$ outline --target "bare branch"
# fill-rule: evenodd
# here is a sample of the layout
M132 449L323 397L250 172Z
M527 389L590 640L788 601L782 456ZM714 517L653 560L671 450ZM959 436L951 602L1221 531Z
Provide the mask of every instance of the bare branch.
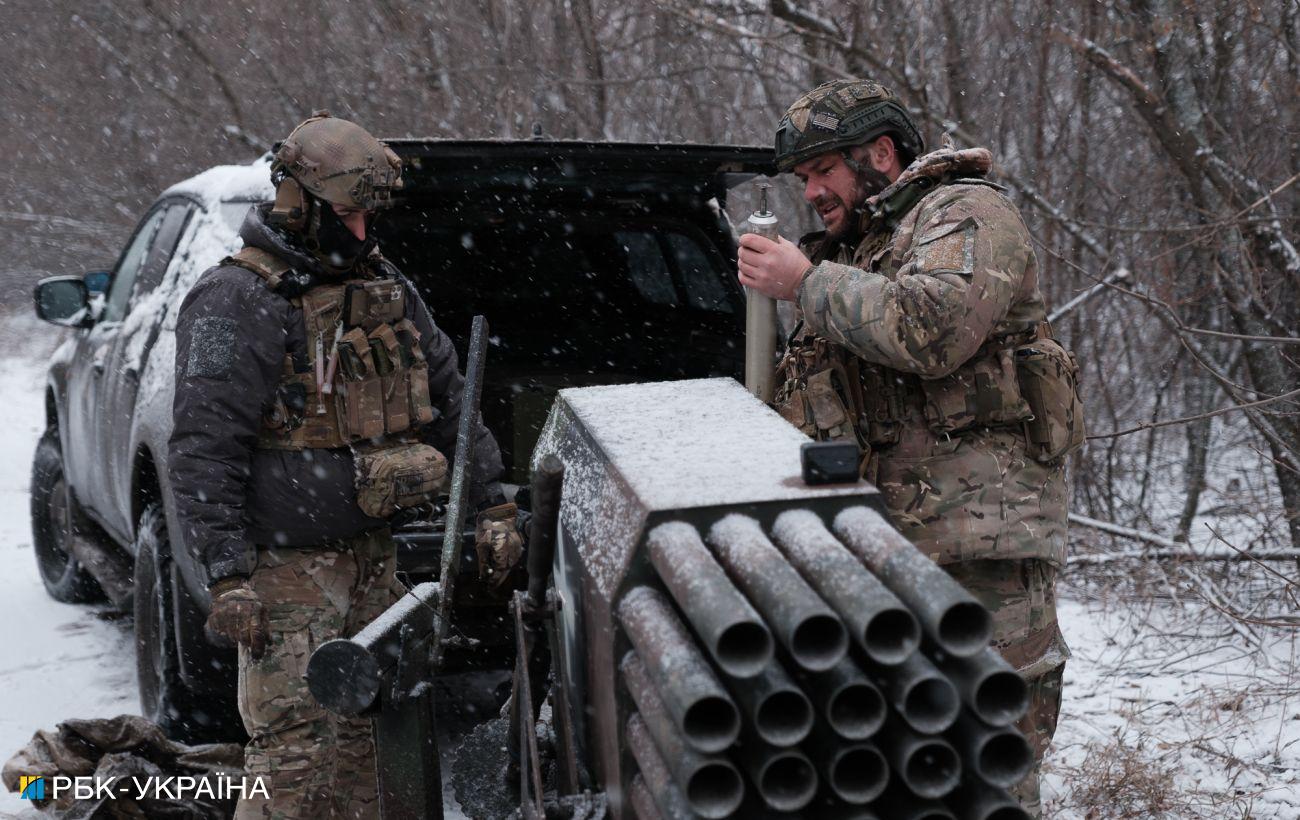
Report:
M1210 418L1230 413L1259 407L1281 401L1300 395L1300 387L1291 392L1266 398L1256 401L1218 409L1210 412L1174 419L1157 422L1145 422L1131 428L1114 432L1087 436L1088 440L1113 438L1153 429L1182 424L1197 420Z

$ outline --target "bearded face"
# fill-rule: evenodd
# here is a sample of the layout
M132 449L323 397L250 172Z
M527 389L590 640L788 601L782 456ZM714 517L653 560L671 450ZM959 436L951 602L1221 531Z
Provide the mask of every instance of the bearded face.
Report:
M804 184L804 199L814 207L824 224L828 237L835 239L842 238L856 229L863 204L867 199L883 190L889 183L889 177L867 164L866 159L854 163L852 168L843 153L832 151L796 165L792 172Z

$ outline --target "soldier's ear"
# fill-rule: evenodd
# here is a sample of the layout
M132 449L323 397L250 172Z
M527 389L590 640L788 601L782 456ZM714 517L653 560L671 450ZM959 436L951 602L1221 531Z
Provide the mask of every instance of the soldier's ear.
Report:
M897 148L891 135L885 134L872 141L869 146L869 161L876 170L885 173L898 161Z
M898 150L897 143L891 135L885 134L877 138L868 144L868 155L867 159L871 167L883 174L892 182L902 171L904 164Z

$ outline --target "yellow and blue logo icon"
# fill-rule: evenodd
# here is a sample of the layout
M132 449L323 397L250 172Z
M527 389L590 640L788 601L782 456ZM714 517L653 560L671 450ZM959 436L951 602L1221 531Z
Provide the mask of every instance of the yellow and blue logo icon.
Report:
M32 800L41 800L45 799L45 778L42 776L20 776L20 795L21 799Z

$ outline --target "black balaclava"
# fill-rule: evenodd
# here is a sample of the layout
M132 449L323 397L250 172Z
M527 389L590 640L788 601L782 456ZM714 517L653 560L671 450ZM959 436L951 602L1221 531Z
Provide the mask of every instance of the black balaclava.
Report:
M367 219L366 240L357 239L334 211L330 203L312 197L312 212L308 229L303 236L304 245L316 256L327 270L341 274L352 270L358 261L370 253L376 243L371 230L374 221L373 214Z

